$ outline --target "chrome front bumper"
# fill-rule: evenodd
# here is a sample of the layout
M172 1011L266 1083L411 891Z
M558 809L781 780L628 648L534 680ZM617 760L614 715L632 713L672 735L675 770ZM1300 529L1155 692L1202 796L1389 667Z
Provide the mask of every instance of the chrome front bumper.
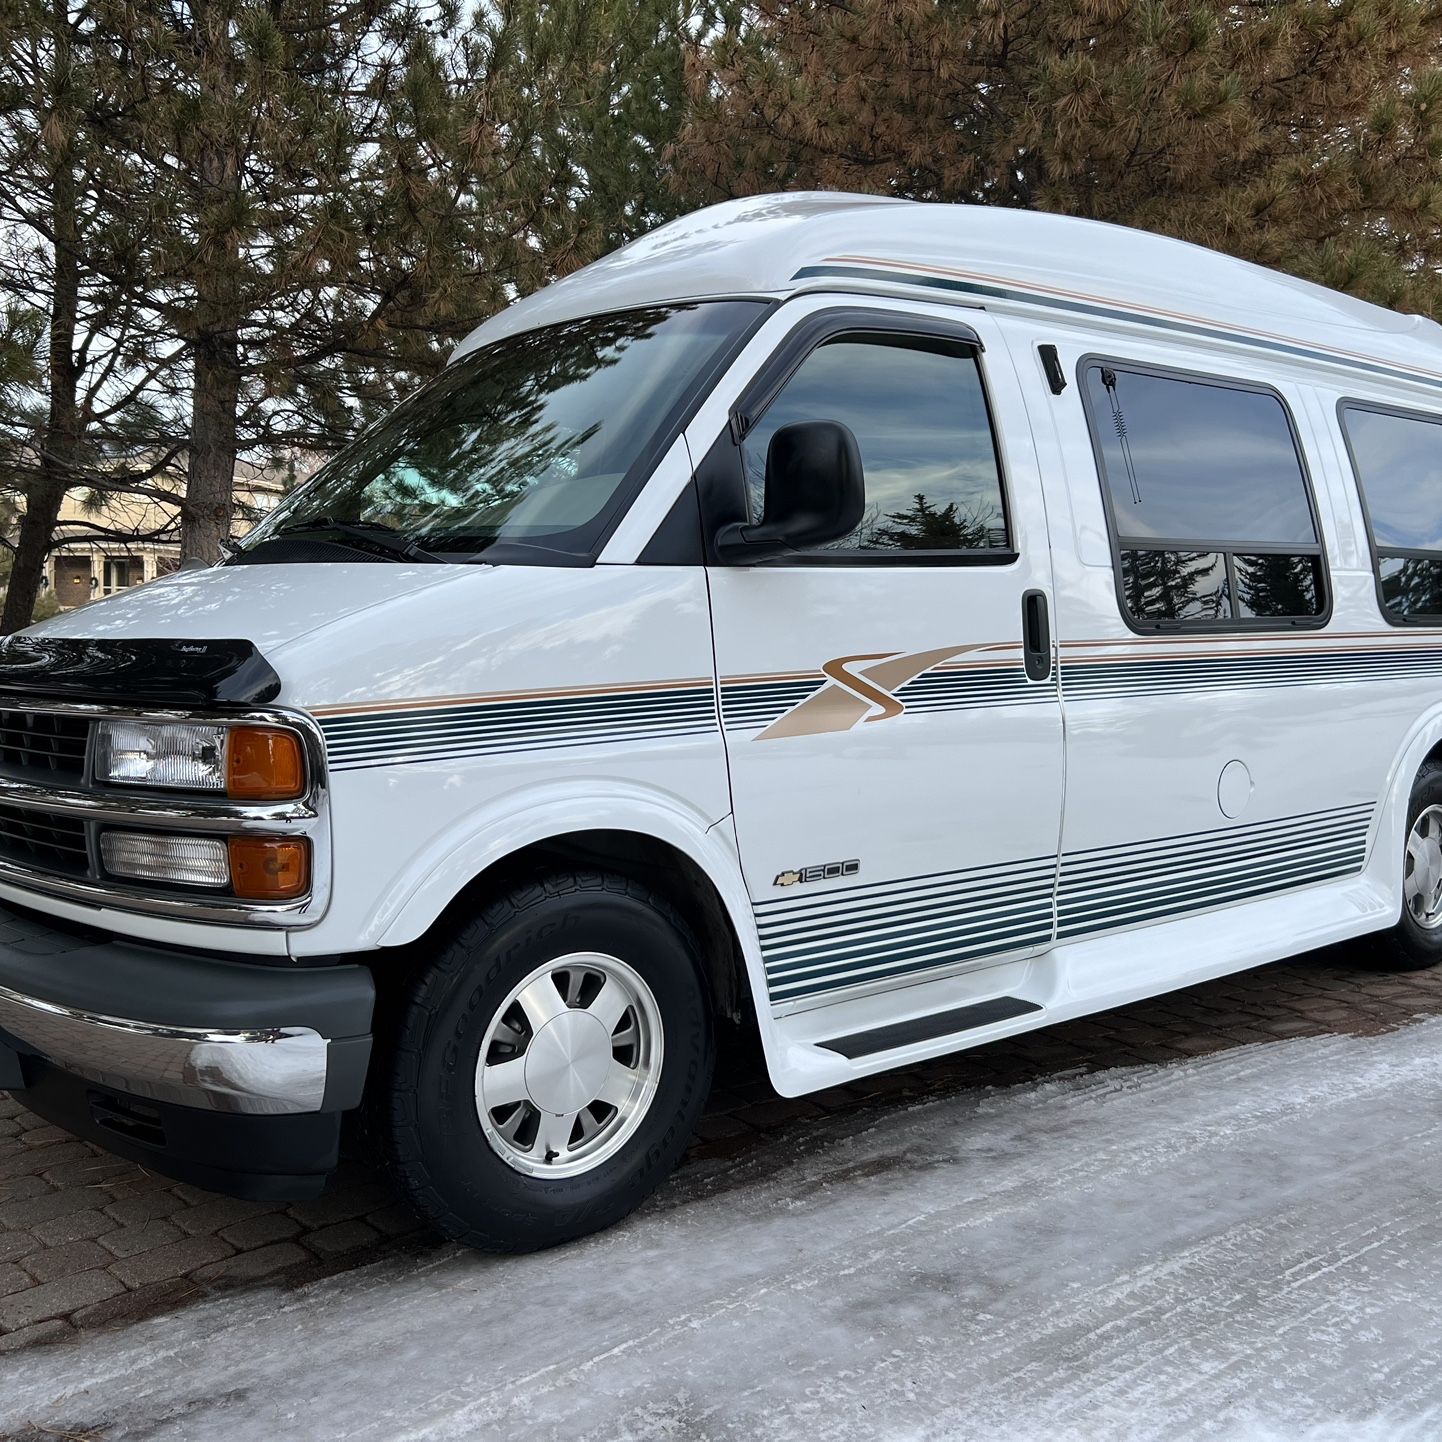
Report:
M103 1015L37 998L0 986L0 1030L29 1052L74 1075L130 1095L224 1112L264 1115L310 1114L324 1109L327 1089L329 1040L308 1026L274 1026L235 1030L169 1026Z
M206 1113L283 1117L342 1112L360 1104L369 1060L375 987L369 970L359 965L302 966L282 961L274 964L162 948L52 921L30 910L0 903L0 1051L16 1056L21 1074L49 1069L83 1079L95 1089Z

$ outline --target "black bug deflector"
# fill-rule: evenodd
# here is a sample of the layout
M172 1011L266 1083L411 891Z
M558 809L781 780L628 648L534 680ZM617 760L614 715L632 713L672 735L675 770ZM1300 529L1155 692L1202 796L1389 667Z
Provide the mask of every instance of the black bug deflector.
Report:
M73 638L18 634L0 642L0 691L59 699L103 701L112 699L134 705L181 706L265 703L281 691L280 677L251 642L242 640L130 639Z

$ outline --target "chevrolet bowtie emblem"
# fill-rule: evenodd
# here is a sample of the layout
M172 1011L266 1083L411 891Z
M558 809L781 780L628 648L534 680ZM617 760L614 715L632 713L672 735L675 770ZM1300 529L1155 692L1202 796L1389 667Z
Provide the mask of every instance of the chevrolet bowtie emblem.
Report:
M802 868L783 871L776 876L773 885L779 887L787 887L804 882L827 881L854 876L859 873L860 859L850 860L813 865Z
M841 657L823 663L820 669L829 682L758 734L755 740L774 739L849 730L859 723L886 720L905 714L905 705L893 693L925 671L947 659L978 647L964 646L933 649L917 653L874 653Z

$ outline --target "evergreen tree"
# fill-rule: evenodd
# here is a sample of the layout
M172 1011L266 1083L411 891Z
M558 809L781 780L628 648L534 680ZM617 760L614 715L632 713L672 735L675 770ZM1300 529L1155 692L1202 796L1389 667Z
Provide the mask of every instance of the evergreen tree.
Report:
M1257 617L1296 617L1316 614L1318 598L1316 560L1308 555L1259 555L1234 557L1239 602L1242 606L1242 614Z
M1153 550L1130 550L1122 552L1121 577L1128 613L1140 620L1216 620L1230 615L1230 603L1224 582L1219 586L1214 571L1216 557L1212 553Z
M596 255L657 219L656 200L674 202L656 177L626 191L625 174L656 174L655 93L682 97L681 50L673 4L495 4L464 18L454 0L195 0L183 5L137 8L128 0L94 0L114 58L107 80L128 99L119 144L157 320L186 350L189 413L183 543L186 553L214 559L231 527L231 486L237 455L295 446L328 450L390 400L397 385L440 365L447 344L511 298ZM656 87L652 76L668 64L672 77Z
M1158 4L1148 0L1041 0L1022 6L987 0L769 0L757 7L737 7L693 47L692 72L696 109L675 150L691 199L809 186L1052 210L1157 230L1300 274L1381 302L1426 311L1442 305L1442 187L1435 162L1442 145L1442 77L1437 70L1442 10L1419 0L1276 0L1267 4Z
M939 508L923 494L917 493L908 509L887 514L868 529L863 544L870 549L931 550L962 550L984 548L989 544L987 521L978 515L963 513L957 502L949 502Z

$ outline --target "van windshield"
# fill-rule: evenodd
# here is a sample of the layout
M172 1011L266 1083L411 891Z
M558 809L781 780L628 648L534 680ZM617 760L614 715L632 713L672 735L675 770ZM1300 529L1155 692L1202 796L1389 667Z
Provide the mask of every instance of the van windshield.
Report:
M652 465L690 395L763 308L761 301L721 301L646 308L567 322L505 338L454 363L321 469L248 535L236 561L314 558L315 552L285 542L319 542L366 553L371 558L576 564L592 557L609 524Z

